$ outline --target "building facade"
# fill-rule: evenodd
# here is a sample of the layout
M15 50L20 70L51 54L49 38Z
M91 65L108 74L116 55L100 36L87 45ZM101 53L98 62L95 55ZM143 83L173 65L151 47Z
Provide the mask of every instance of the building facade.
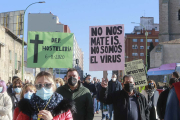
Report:
M154 56L152 57L151 58L151 62L150 67L152 68L159 67L164 64L168 64L173 62L177 62L178 63L179 61L176 57L180 51L179 50L174 42L171 42L174 44L171 44L167 41L176 40L180 39L180 1L178 0L159 0L159 27L160 25L159 32L159 41L162 43L169 43L167 44L161 44L157 46L151 51L150 56ZM169 49L172 50L169 55L168 57L166 53L167 51L166 47L173 48L172 46L174 46L175 50L173 49Z
M136 33L126 33L125 36L125 61L128 62L135 60L141 59L145 62L143 63L146 64L146 48L148 52L150 45L150 43L153 43L153 46L155 46L159 44L158 34L159 32L154 29L151 30L147 30L148 34L147 39L147 48L146 45L146 41L145 30L141 30L141 32L140 33L134 32Z
M58 17L54 15L50 12L51 13L32 13L34 14L29 13L28 16L28 31L36 31L53 32L58 32L71 33L70 29L68 25L65 25L59 22L59 18ZM73 67L77 69L79 74L82 79L83 77L83 52L80 48L74 35L73 52ZM65 74L66 76L67 68L55 68L53 69L53 73L56 79L58 77L64 78ZM45 70L50 71L47 69L43 68L40 70ZM78 60L78 64L76 64L77 62Z
M12 80L13 75L14 76L17 76L21 78L21 74L22 66L21 67L22 59L22 39L21 39L15 35L12 31L5 27L1 26L0 27L0 67L0 75L1 79L7 82L9 81L7 80ZM26 75L26 71L25 73L24 71L24 78ZM33 76L30 74L26 76ZM24 43L25 45L27 44L25 43Z
M179 39L180 37L180 26L179 28L180 24L180 1L178 0L159 0L159 23L160 27L159 32L159 38L160 42L163 42L171 40Z

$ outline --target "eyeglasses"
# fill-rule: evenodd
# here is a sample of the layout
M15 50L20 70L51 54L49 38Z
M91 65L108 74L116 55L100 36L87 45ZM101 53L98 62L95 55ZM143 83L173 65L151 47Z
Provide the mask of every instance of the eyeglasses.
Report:
M149 83L149 85L154 85L154 83Z
M42 88L44 85L45 88L50 89L52 85L52 83L49 83L45 84L36 84L35 86L37 90L38 88L38 90Z
M21 86L14 86L14 88L21 88Z

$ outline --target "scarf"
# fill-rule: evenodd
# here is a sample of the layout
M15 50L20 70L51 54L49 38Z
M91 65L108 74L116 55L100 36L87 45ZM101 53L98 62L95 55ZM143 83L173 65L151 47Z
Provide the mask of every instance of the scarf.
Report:
M34 110L34 113L32 115L32 120L37 120L38 116L36 115L39 113L38 108L41 112L42 109L43 111L45 107L46 107L45 111L46 110L50 111L53 117L54 117L53 115L53 111L61 101L62 99L63 101L63 98L60 94L56 93L54 93L50 99L51 99L50 101L50 103L48 98L48 100L43 100L39 97L35 95L37 94L33 94L31 100L31 104ZM47 103L49 102L49 104ZM47 108L46 106L47 104Z
M154 95L155 89L150 89L146 90L146 91L148 95L149 98L150 96L150 98Z
M154 94L155 90L156 89L150 89L146 90L146 91L148 95L148 104L150 110L153 106L153 98L152 98Z

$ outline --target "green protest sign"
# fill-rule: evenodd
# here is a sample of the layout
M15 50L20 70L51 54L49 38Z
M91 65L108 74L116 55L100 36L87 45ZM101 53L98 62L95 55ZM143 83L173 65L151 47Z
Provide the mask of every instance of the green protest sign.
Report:
M145 71L143 61L142 59L138 59L140 60L135 60L130 62L126 62L125 65L125 75L132 75L134 79L135 84L135 88L136 87L146 86L147 84L147 80Z
M27 67L32 68L72 68L73 64L73 40L74 36L73 33L69 33L51 32L39 32L32 31L28 32L28 50L27 63Z

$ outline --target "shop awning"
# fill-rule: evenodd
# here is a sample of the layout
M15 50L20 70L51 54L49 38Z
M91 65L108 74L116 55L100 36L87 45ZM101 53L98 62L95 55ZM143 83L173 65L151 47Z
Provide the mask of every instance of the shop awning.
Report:
M149 76L154 75L164 75L171 74L175 71L176 67L176 63L172 63L170 64L164 64L162 65L158 68L149 69L147 73Z

